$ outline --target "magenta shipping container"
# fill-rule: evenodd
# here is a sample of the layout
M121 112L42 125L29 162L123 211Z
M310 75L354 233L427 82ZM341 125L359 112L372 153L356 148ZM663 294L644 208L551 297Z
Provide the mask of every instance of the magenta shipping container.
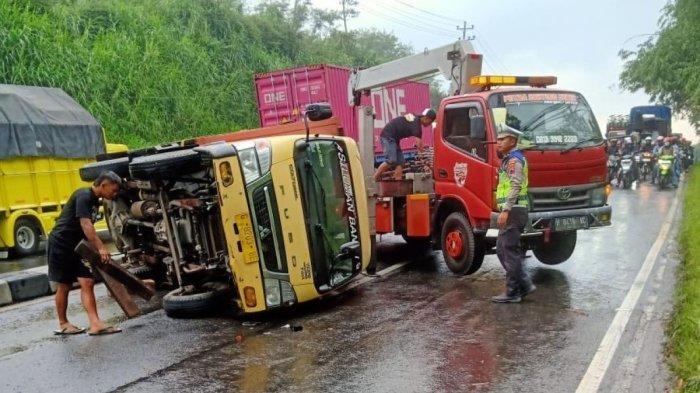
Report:
M347 85L350 73L348 68L322 64L281 70L254 75L261 127L299 121L306 105L311 103L328 102L331 106L334 114L340 121L345 135L358 141L357 108L351 107L347 101ZM430 92L428 83L412 82L402 82L372 91L370 96L363 96L362 105L373 104L376 115L374 126L375 154L381 154L382 150L379 140L380 133L386 123L396 117L408 113L419 114L430 105ZM426 146L432 145L432 127L425 127L423 131L423 140ZM402 141L401 145L405 152L414 149L415 141L411 138Z

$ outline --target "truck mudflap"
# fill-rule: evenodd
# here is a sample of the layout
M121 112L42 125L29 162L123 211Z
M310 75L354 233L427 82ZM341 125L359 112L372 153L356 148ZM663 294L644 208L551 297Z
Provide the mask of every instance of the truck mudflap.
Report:
M612 209L610 205L606 205L597 207L563 210L549 211L529 212L529 219L530 223L523 234L524 237L533 237L542 235L546 231L550 231L559 232L602 227L611 225L611 219ZM496 224L499 212L492 212L490 218L490 229L486 234L487 237L497 236L497 225Z

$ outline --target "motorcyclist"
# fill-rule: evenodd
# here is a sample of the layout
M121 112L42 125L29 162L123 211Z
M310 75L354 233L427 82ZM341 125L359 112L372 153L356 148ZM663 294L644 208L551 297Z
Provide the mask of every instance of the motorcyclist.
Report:
M662 147L664 146L664 137L662 136L658 136L656 140L656 143L653 148L652 153L656 156L658 156Z
M638 180L638 176L639 174L637 165L634 159L634 155L636 151L632 138L628 136L624 138L624 142L623 146L619 149L618 155L623 157L628 156L632 160L630 171L631 171L632 181ZM617 184L620 185L622 184L622 167L619 167L617 174Z
M652 143L652 138L649 136L647 136L642 144L640 148L641 153L648 152L653 152L654 147Z
M629 155L631 156L634 155L635 151L636 150L633 142L631 137L625 137L623 146L622 147L620 153L622 156Z
M607 142L609 143L608 148L608 154L613 155L618 155L620 148L619 144L617 139L611 139Z
M674 169L670 171L671 173L671 183L673 187L677 187L678 183L678 178L677 173L675 169L676 163L678 161L678 157L676 155L677 150L672 143L674 138L670 137L665 137L663 146L659 150L659 157L665 156L669 156L674 157ZM657 179L658 179L659 173L658 174L659 168L656 164L655 170Z

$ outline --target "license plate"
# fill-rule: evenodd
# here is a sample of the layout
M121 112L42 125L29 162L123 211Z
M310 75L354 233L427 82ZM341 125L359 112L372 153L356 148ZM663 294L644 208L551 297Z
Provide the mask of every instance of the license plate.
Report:
M554 223L554 231L568 231L588 228L588 216L579 216L577 217L569 217L555 218Z
M0 259L7 259L9 256L9 252L7 251L0 251Z
M259 261L259 259L254 235L250 218L248 214L239 214L233 217L238 228L238 233L240 240L240 249L243 254L244 263L254 263Z

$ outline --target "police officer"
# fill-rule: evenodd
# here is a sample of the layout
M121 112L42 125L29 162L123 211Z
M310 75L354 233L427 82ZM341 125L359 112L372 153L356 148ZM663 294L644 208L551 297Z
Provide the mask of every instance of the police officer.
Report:
M493 302L502 303L516 303L521 301L522 297L530 293L536 289L523 267L523 258L524 254L520 244L520 238L528 220L528 167L527 162L521 150L516 149L517 142L521 132L502 123L497 136L497 148L499 154L502 158L497 189L497 201L500 212L497 222L499 233L496 245L497 255L506 272L506 293L490 298Z
M403 171L404 157L400 147L400 143L403 138L416 137L418 150L422 149L422 128L431 124L436 120L436 111L430 108L426 108L420 115L415 115L410 113L393 119L384 127L380 135L380 139L384 153L388 159L378 167L374 175L375 181L379 181L384 173L390 169L394 169L394 180L401 180L403 177Z

